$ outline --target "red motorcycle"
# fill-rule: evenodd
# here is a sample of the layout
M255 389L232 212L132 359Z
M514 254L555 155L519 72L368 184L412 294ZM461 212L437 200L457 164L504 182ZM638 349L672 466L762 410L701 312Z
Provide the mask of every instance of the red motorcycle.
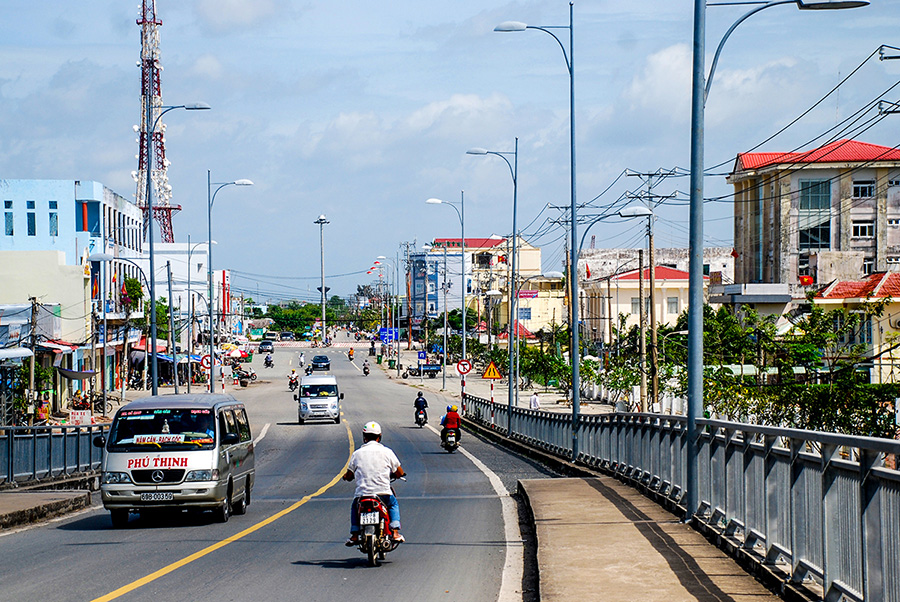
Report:
M374 567L379 565L381 560L385 559L385 554L397 548L401 542L394 539L393 529L390 528L390 518L386 507L378 496L364 496L359 498L357 508L360 530L358 548L362 553L367 555L369 566Z

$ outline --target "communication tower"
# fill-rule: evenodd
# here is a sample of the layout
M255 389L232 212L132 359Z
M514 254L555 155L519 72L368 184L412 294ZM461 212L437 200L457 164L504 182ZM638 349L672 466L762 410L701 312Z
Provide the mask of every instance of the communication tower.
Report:
M147 133L160 115L163 107L160 89L159 36L158 27L162 24L156 15L155 0L142 0L142 13L137 23L141 28L141 40L142 44L140 65L142 73L141 86L141 125L138 131L139 141L138 168L134 175L137 184L136 201L144 213L144 236L146 240L151 225L150 204L146 197L148 173L151 180L154 203L151 217L159 223L161 242L168 243L174 242L172 223L172 213L181 210L180 206L171 204L171 187L168 181L167 170L168 164L165 151L165 125L159 121L153 134L153 158L148 157Z

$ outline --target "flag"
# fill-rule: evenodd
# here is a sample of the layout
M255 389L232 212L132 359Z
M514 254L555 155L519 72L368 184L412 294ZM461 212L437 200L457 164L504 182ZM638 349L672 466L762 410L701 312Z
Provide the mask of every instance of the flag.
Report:
M92 280L92 298L99 298L99 278L95 276Z
M586 278L589 279L591 278L591 271L589 265L590 264L585 263L586 273Z

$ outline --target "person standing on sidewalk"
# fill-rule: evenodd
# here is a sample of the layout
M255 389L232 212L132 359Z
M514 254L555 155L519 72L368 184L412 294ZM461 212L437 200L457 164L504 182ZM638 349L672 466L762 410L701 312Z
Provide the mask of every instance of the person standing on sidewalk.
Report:
M530 409L535 410L540 410L540 399L537 391L534 391L530 399Z

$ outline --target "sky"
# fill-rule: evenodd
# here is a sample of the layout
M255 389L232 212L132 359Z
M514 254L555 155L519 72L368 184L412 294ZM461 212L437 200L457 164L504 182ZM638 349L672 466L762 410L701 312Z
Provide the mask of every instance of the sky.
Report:
M173 202L183 207L172 219L176 242L207 240L207 169L215 183L250 178L253 187L227 187L218 193L213 211L214 268L234 270L234 290L261 300L276 298L318 299L320 263L319 215L324 214L325 275L330 294L349 295L374 278L366 273L378 256L395 257L405 245L461 235L454 208L424 203L430 197L458 203L464 193L467 238L511 234L513 185L509 168L499 157L466 155L472 147L511 152L518 137L518 229L531 244L541 247L544 271L563 271L568 228L562 208L570 204L569 76L561 46L542 30L498 34L492 28L509 19L539 26L568 26L567 1L401 0L385 3L356 0L158 0L162 99L166 106L205 101L212 111L171 111L164 118ZM892 147L900 144L900 114L878 117L877 100L900 102L900 60L879 60L880 45L900 46L900 0L871 0L869 7L838 11L799 11L794 5L774 6L753 16L735 30L722 53L706 107L705 245L731 247L733 236L731 189L725 179L738 153L753 150L778 152L817 147L841 137ZM0 12L0 178L98 180L128 199L134 197L138 146L133 126L140 123L140 2L53 0L4 0ZM577 0L574 5L575 126L578 216L598 215L641 202L630 197L646 189L637 173L674 171L653 188L657 248L688 245L692 0ZM644 246L646 221L611 218L592 225L584 246L634 248ZM707 69L719 39L749 6L710 6L707 10ZM568 53L568 29L555 29Z

